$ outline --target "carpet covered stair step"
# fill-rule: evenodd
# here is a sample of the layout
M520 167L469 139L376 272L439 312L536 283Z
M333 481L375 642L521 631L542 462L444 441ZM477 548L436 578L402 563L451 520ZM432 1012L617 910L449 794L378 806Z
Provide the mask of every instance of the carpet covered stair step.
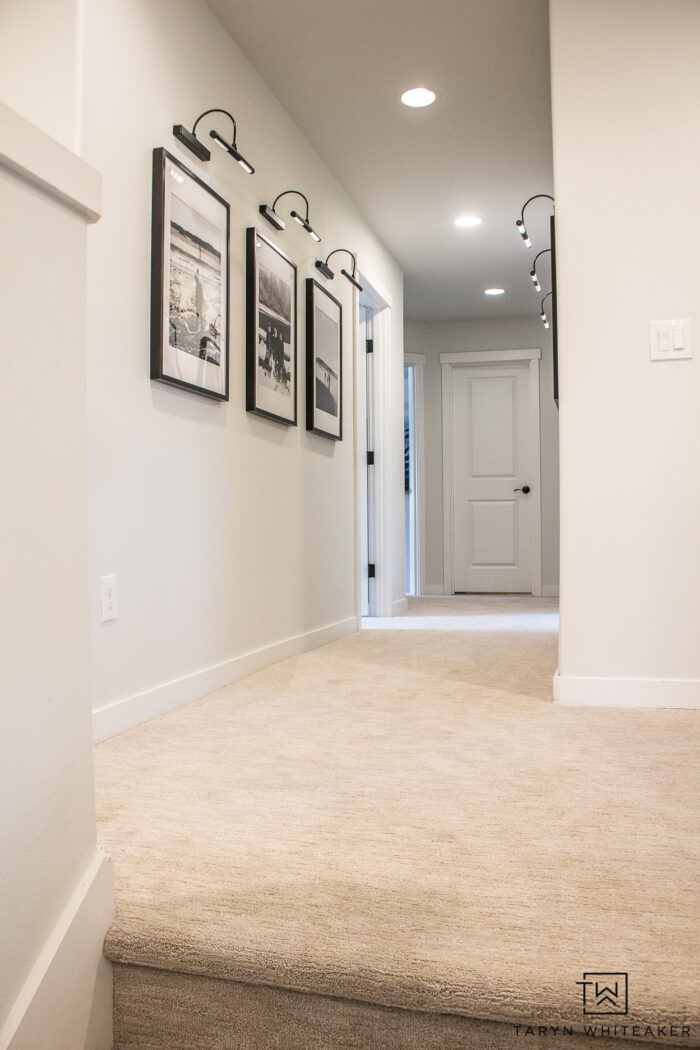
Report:
M501 1050L505 1047L615 1046L699 1045L694 966L696 839L694 832L697 756L690 711L563 709L549 702L556 635L522 631L366 631L282 663L103 743L96 750L100 838L116 862L117 912L105 949L115 964L115 1050L239 1048L243 1050ZM617 1012L602 1016L584 1010L606 986Z

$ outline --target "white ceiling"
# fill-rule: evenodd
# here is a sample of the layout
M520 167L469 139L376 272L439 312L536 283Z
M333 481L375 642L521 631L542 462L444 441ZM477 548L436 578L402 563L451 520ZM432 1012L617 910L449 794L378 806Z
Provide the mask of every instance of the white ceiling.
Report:
M536 248L527 253L513 225L526 198L538 192L552 193L552 167L547 0L254 0L209 0L210 6L369 221L405 272L405 316L423 320L448 320L537 315L540 303L528 276L532 255L548 243L549 201L533 202L525 216ZM399 103L400 92L421 84L438 92L438 102L425 110L410 110ZM475 229L455 229L452 220L463 213L481 216L483 224ZM483 295L484 287L504 286L506 294L495 299ZM547 256L542 260L543 292L549 290Z

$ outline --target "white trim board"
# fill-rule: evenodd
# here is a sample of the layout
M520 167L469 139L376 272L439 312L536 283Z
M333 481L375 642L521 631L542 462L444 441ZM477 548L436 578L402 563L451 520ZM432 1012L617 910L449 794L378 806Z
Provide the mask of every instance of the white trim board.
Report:
M463 365L537 360L541 359L542 353L541 349L498 350L444 353L439 355L439 364L458 365Z
M93 740L97 743L208 694L233 682L282 660L321 646L358 630L358 618L354 616L338 622L291 637L194 672L181 678L166 682L144 691L99 707L93 711Z
M0 165L37 187L47 195L76 210L91 224L99 220L101 211L101 175L76 155L6 105L0 102Z
M113 917L114 903L113 869L111 860L98 848L58 919L13 1005L0 1033L0 1050L37 1050L44 1047L79 1047L83 1050L108 1050L112 1043L112 966L103 956L103 941Z
M666 679L563 676L557 673L554 678L554 696L562 706L589 706L623 708L669 708L700 709L700 679Z
M443 549L444 593L451 596L454 592L454 544L453 471L453 368L489 364L529 362L530 439L531 487L538 497L532 500L532 596L542 596L542 552L541 546L542 508L540 454L541 438L540 401L540 369L541 349L527 349L476 351L440 354L442 377L443 465Z

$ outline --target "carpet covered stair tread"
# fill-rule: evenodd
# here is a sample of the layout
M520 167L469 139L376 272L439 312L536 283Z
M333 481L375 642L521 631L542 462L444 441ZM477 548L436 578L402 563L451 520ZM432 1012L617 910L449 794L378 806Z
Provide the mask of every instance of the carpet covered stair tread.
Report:
M627 1025L666 1027L658 1042L699 1043L693 956L697 943L694 804L697 758L692 711L562 709L546 701L556 642L547 633L502 635L380 631L363 633L294 658L107 742L96 749L101 840L115 859L118 910L105 949L121 970L280 990L430 1015L439 1026L447 1016L506 1024L569 1025L583 1032L582 985L586 972L627 972L630 980ZM691 1036L667 1029L691 1026Z

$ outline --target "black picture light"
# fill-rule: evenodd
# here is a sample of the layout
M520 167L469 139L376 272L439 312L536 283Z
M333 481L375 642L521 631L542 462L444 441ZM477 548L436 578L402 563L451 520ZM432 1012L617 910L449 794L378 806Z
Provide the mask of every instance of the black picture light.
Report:
M334 280L334 273L328 264L330 258L337 253L345 253L351 256L353 263L351 274L346 269L342 268L340 272L360 291L364 289L355 277L356 269L356 257L349 249L334 249L323 261L317 259L315 263L316 268L329 280Z
M541 291L541 285L536 270L537 260L543 255L551 252L551 249L544 249L537 254L533 262L533 268L530 272L530 278L532 281L536 291Z
M190 131L182 125L173 125L173 135L202 161L209 161L211 157L211 152L196 136L196 128L200 121L206 116L213 113L220 113L226 115L231 120L233 128L233 134L231 143L227 142L225 138L217 131L212 129L209 133L211 138L235 160L249 174L253 174L255 169L238 150L236 142L237 134L236 122L231 113L222 109L215 108L206 111L198 117Z
M544 308L544 303L547 298L552 295L552 292L550 291L543 296L541 303L540 317L546 330L550 328L550 323L546 312Z
M526 248L532 248L532 243L528 234L524 219L525 210L531 201L542 198L546 198L554 202L554 197L548 194L537 194L532 196L526 201L521 210L521 216L516 222L516 227L522 238Z
M259 205L259 211L274 228L281 231L285 229L285 223L275 210L277 204L280 199L286 195L291 194L299 196L304 200L306 207L305 218L293 209L289 215L300 225L304 228L314 241L321 242L321 238L313 228L309 221L309 201L301 191L291 190L289 191L284 191L277 196L271 206L264 204Z

